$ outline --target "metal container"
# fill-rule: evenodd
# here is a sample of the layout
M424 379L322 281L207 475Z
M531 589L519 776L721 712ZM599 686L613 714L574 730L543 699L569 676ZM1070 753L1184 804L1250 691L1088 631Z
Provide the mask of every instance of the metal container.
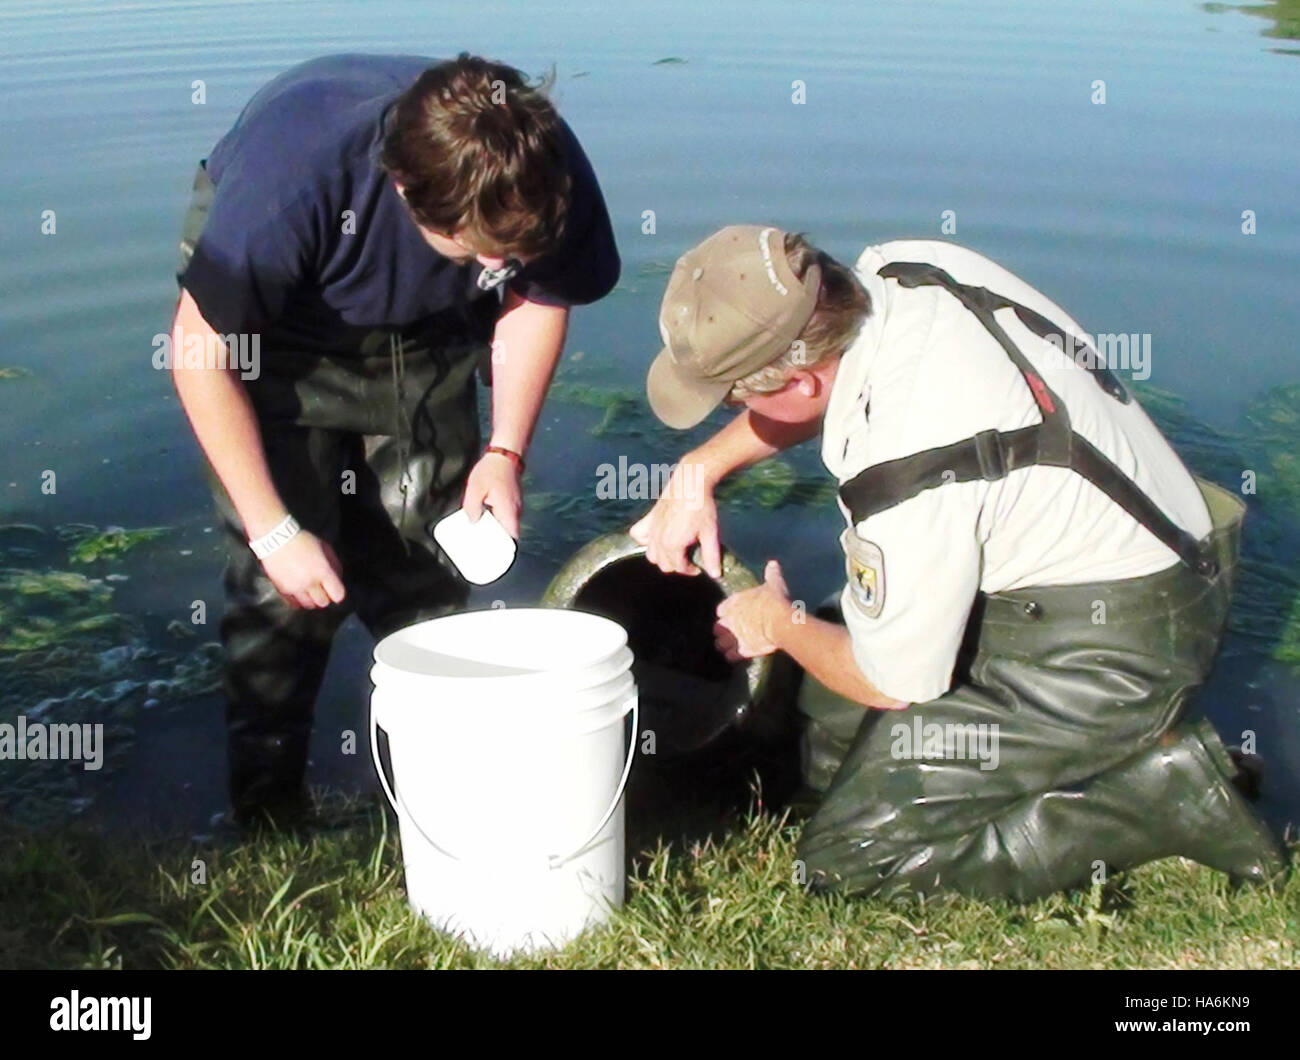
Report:
M597 537L573 555L553 579L542 598L542 605L585 610L614 620L626 629L634 658L633 670L641 700L643 741L648 735L656 754L686 754L703 750L732 730L749 729L754 723L757 705L762 703L772 666L772 657L760 657L741 664L730 664L715 650L713 632L717 603L730 594L759 585L756 577L730 550L723 549L721 578L664 574L645 559L645 548L623 530ZM698 560L698 546L690 556Z

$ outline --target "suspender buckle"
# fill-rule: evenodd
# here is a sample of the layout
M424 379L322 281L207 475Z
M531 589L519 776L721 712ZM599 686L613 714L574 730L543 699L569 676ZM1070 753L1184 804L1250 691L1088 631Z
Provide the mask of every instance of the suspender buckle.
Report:
M998 430L990 429L974 435L975 450L982 478L987 481L995 481L1005 477L1007 470L1001 434Z

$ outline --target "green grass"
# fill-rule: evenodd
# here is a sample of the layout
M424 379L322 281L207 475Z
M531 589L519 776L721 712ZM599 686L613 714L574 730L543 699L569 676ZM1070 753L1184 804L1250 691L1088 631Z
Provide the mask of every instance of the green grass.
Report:
M1105 886L1020 906L947 897L922 903L806 896L791 878L797 827L784 819L753 811L724 840L689 846L662 845L640 857L624 909L562 950L507 962L509 967L600 968L827 967L1232 968L1294 967L1300 938L1300 877L1278 888L1233 888L1224 876L1180 859L1167 859L1113 879ZM329 826L302 839L282 834L225 849L97 835L80 829L42 836L12 833L0 837L0 966L31 968L438 968L500 965L429 928L410 913L405 901L396 833L373 802L332 799L323 811ZM194 882L195 858L204 861L205 882Z

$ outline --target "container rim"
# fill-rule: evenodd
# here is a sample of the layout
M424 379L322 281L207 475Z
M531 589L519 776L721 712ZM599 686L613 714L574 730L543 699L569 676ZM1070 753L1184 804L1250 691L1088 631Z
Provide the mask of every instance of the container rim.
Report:
M631 665L631 653L624 628L611 619L585 611L550 607L492 608L463 611L413 624L384 637L374 647L372 676L376 671L426 682L474 682L488 680L523 686L563 683L564 679L591 670L596 679L589 684L598 684ZM436 646L412 642L412 636L429 635L431 628L436 626L488 624L494 615L509 615L513 621L527 615L545 615L548 622L568 623L574 627L573 642L584 645L603 634L592 649L567 659L560 665L539 668L535 666L514 666L488 657L488 653L468 656L456 653L439 651ZM602 678L597 672L605 664L613 663L622 653L625 657L617 670ZM436 665L466 665L466 673L437 672ZM432 670L417 668L422 659Z

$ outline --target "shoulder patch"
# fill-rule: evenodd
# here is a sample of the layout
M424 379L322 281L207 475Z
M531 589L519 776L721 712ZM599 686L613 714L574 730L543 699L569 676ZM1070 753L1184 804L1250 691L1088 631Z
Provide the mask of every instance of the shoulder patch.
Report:
M885 599L885 578L883 553L879 546L858 536L854 527L848 527L841 536L841 543L846 559L846 574L851 599L860 612L867 617L876 618L881 614Z

